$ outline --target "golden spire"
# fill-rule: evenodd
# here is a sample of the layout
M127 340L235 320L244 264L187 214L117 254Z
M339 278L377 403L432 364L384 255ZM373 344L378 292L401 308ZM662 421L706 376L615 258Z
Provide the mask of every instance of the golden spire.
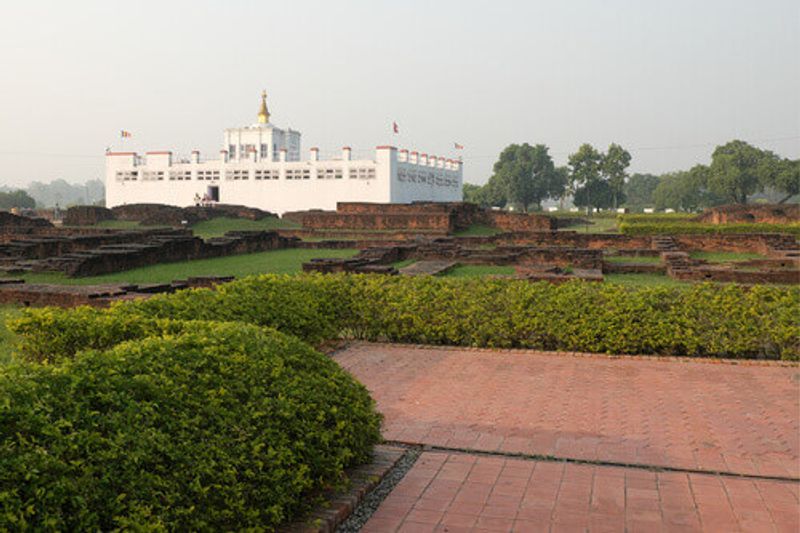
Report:
M270 114L267 108L266 99L266 95L267 97L266 91L262 91L261 100L261 104L260 109L258 115L258 124L265 124L269 122Z

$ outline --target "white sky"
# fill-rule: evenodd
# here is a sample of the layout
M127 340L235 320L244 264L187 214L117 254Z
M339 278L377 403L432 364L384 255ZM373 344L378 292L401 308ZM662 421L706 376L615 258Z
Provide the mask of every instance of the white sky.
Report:
M115 1L60 1L4 2L0 18L0 185L24 185L34 180L103 178L104 149L120 147L119 130L126 129L135 135L125 147L135 150L171 149L184 154L196 147L211 156L220 149L223 128L254 123L261 89L267 89L274 124L302 130L304 152L313 145L330 154L349 144L358 155L370 154L375 145L388 143L439 155L464 157L466 182L484 183L501 148L512 142L546 143L559 164L584 141L602 148L615 141L633 152L632 171L660 173L707 161L714 146L738 137L788 157L800 158L800 3L796 0L574 0L300 1ZM400 125L401 135L390 133L393 120ZM452 150L454 141L466 145L463 153Z

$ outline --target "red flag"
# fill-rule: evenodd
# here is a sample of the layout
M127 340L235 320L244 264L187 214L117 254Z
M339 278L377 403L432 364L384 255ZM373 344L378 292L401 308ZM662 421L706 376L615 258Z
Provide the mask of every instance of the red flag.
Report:
M127 138L132 137L132 136L131 132L125 130L121 130L121 132L120 133L122 138Z
M454 148L457 150L463 150L464 148L464 146L458 143L454 143Z
M393 133L398 134L399 132L399 127L397 123L395 122L393 122Z

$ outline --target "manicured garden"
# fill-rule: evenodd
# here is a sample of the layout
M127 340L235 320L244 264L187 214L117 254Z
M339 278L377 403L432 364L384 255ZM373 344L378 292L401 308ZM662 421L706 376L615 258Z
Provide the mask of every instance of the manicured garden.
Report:
M15 340L14 357L0 368L0 529L30 530L222 530L271 529L302 514L327 488L343 486L345 468L367 461L373 445L379 441L380 418L365 388L312 346L333 338L411 343L592 352L797 360L800 356L800 288L735 286L643 287L577 282L560 285L504 279L302 274L252 276L212 289L199 289L114 304L111 309L1 309L12 318L8 331L0 330L1 341Z

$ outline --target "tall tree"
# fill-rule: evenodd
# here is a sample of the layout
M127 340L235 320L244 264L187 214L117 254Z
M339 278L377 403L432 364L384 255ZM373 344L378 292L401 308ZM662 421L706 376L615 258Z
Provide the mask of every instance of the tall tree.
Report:
M763 183L763 187L769 187L786 195L778 203L783 203L789 200L793 196L800 194L800 159L795 160L781 159L781 160L773 162L774 168L764 172Z
M468 183L464 183L462 188L463 194L463 200L466 202L472 203L480 205L485 205L483 195L483 186Z
M524 212L532 205L541 206L541 202L545 199L558 196L562 193L564 185L561 174L557 173L552 160L545 145L539 144L532 146L525 143L521 145L515 144L510 145L504 149L494 167L494 174L489 182L492 186L505 191L505 198L508 203L519 206Z
M707 185L710 173L709 167L702 165L697 165L688 171L681 171L662 175L659 183L653 193L653 198L656 208L661 209L671 208L676 210L693 212L703 208L721 204L725 200L708 190Z
M598 187L595 183L602 180L602 165L603 159L602 154L589 144L584 144L579 147L577 152L569 156L568 162L570 169L570 184L571 192L576 196L580 191L585 202L584 204L587 208L587 212L591 213L593 207L597 207L596 203L592 201L591 194L592 190ZM581 192L585 187L585 191Z
M660 177L650 174L645 174L637 173L630 176L624 188L624 192L626 199L626 205L639 208L653 205L653 194L660 181Z
M763 189L765 184L770 182L774 173L777 169L778 157L771 152L759 149L743 141L735 140L714 149L712 160L709 170L708 181L709 190L728 201L743 204L747 203L747 196Z
M604 180L598 180L590 182L577 190L573 197L573 202L576 207L585 207L608 208L612 206L614 201L614 194L608 181Z
M602 171L607 182L613 199L612 205L616 209L622 201L624 194L623 190L627 174L627 169L630 164L631 156L629 152L617 144L612 143L603 156L602 165Z

